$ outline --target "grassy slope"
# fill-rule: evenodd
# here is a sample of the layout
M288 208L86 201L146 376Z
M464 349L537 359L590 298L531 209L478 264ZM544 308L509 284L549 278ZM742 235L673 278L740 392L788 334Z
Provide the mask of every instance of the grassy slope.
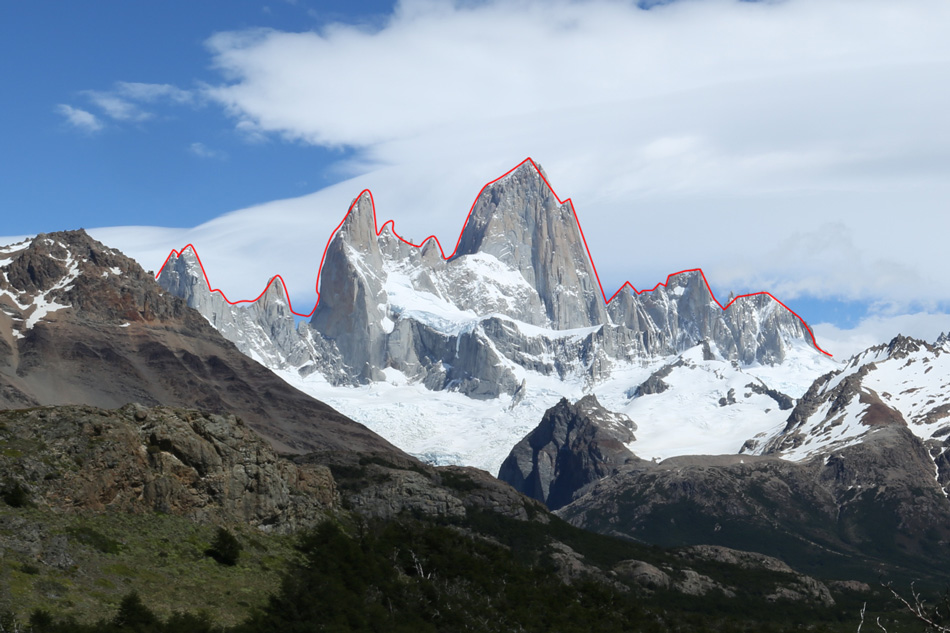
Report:
M55 614L73 614L80 620L93 620L113 612L123 596L134 590L147 597L150 608L164 616L175 610L196 611L206 608L219 623L231 625L245 618L252 607L260 606L279 585L279 575L294 556L293 537L269 535L250 529L234 529L244 548L236 567L220 565L204 554L215 535L215 526L197 524L185 518L158 514L142 515L120 514L63 514L28 508L12 508L0 503L0 543L5 543L0 560L0 611L11 609L23 617L39 606ZM40 552L18 551L10 546L14 540L31 543L24 535L41 534Z

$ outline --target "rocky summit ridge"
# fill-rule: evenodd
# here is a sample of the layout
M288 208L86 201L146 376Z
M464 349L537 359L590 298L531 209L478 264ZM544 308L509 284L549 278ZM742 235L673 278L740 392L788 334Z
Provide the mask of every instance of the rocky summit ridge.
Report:
M607 305L571 203L558 200L539 167L529 160L483 189L465 224L455 252L446 257L434 237L417 246L398 237L389 221L379 230L373 202L367 191L354 201L344 221L329 242L319 276L320 299L310 322L295 326L290 310L276 305L283 290L273 283L260 301L245 307L231 305L209 290L193 250L171 255L158 278L159 283L202 313L243 351L272 367L289 368L304 376L317 372L335 385L354 385L386 380L390 369L401 372L409 382L420 383L433 390L452 390L477 399L517 394L535 376L583 380L592 385L609 377L614 366L673 355L707 339L723 357L742 363L781 364L790 346L812 346L811 334L800 318L766 294L741 297L724 310L713 296L700 270L676 274L650 292L638 293L625 286Z
M785 427L772 436L750 441L744 448L745 452L768 454L801 461L823 454L829 455L865 441L872 436L890 428L905 429L919 440L933 461L934 477L945 492L950 491L950 366L950 343L943 335L933 343L900 335L885 344L874 346L852 357L843 368L819 377L797 403L788 418Z

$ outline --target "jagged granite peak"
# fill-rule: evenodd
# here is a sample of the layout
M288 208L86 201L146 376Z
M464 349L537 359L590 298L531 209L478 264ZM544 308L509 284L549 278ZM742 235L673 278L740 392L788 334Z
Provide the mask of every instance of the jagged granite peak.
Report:
M607 308L614 322L642 333L643 346L649 355L666 355L682 351L703 340L712 341L724 357L738 360L743 363L777 364L784 360L787 343L793 340L811 341L811 335L804 326L800 318L766 293L737 297L723 309L711 292L701 271L693 270L671 275L668 280L651 291L636 293L627 287L621 290Z
M486 187L477 200L463 230L455 257L480 253L489 254L518 271L538 293L544 306L546 318L554 329L568 329L601 324L608 321L602 294L582 237L573 208L568 202L560 203L539 169L532 161L527 161L510 174Z
M356 385L393 380L425 385L428 389L457 391L480 400L515 394L524 382L530 391L534 374L593 386L609 378L616 368L680 353L707 339L721 357L747 364L783 363L791 346L811 346L811 334L797 316L766 295L740 297L724 311L698 270L674 275L651 292L638 293L625 288L606 306L572 206L559 200L540 170L530 159L482 190L466 222L456 250L449 260L434 237L418 246L396 234L391 221L379 226L370 192L363 192L352 204L338 230L331 238L319 273L319 302L308 325L291 332L289 325L257 318L237 319L256 333L249 337L224 333L245 351L253 339L256 357L277 368L295 368L303 375L318 373L334 385ZM272 330L281 341L271 345L280 359L274 362L256 341L261 330ZM203 312L212 321L210 302Z
M132 259L94 240L81 230L40 235L24 244L0 250L0 407L80 404L114 409L129 402L201 409L216 414L235 414L284 453L344 447L402 454L399 450L360 424L290 386L270 370L246 357L198 312L165 290Z
M640 461L625 445L635 440L636 425L627 416L609 411L602 406L594 395L588 395L572 404L565 398L545 413L539 425L514 447L500 469L498 478L508 483L520 492L545 503L550 509L555 510L569 503L577 492L592 482L613 474L626 465Z
M378 270L382 265L374 206L370 192L365 191L351 203L351 207L337 233L338 238L357 251L371 270Z
M298 367L311 357L304 339L296 332L295 320L289 304L284 286L279 277L273 278L260 298L237 309L219 292L210 292L198 258L191 248L170 255L157 279L160 286L173 295L183 298L190 307L196 309L223 335L234 343L241 352L271 368Z
M371 198L366 191L352 205L342 225L327 247L320 276L319 301L310 323L311 328L332 342L340 352L351 377L359 382L382 379L381 369L386 366L386 337L389 327L385 309L388 299L384 289L385 273L375 225L375 217Z

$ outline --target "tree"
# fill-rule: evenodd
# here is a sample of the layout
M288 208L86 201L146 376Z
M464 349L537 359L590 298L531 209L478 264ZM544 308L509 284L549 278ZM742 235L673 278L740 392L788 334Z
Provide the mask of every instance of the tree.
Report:
M133 631L137 633L144 633L150 631L157 631L159 622L157 616L145 606L137 592L133 591L125 596L122 600L117 613L112 623L123 631Z

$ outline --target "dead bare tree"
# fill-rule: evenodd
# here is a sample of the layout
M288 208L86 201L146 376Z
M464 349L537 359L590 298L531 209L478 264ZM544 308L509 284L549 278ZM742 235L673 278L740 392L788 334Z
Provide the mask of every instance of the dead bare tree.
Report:
M932 614L928 612L925 603L922 599L920 594L915 588L913 583L911 583L911 599L908 600L893 588L892 583L881 584L889 590L894 597L906 607L906 608L914 617L928 626L930 631L938 633L950 633L950 627L944 626L934 621L934 618L942 619L946 614L941 614L939 607L934 606Z
M0 613L0 633L20 633L24 630L14 614L11 611L6 613Z

